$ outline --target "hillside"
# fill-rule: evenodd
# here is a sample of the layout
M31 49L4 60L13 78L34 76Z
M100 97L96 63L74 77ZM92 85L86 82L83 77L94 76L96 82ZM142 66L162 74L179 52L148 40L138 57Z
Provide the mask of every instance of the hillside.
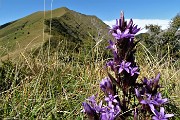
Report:
M0 26L0 53L1 59L4 59L8 57L12 58L18 55L19 53L37 48L44 43L46 44L46 41L51 37L54 41L54 39L59 40L58 42L61 40L67 40L74 46L78 43L85 45L89 45L90 41L94 41L95 43L97 37L102 38L101 34L106 33L108 32L107 28L108 26L95 16L90 16L79 13L68 9L69 8L61 7L63 8L59 8L52 11L45 11L47 12L40 11L32 14L20 19ZM52 40L51 41L54 43Z

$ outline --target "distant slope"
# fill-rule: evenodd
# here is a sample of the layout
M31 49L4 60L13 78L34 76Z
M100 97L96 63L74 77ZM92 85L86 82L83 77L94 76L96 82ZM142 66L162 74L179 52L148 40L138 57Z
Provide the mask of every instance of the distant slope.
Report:
M52 11L48 11L44 12L43 11L37 12L20 19L13 22L8 23L4 25L0 26L0 56L2 57L7 56L7 55L11 57L15 56L26 49L27 50L29 50L40 46L42 43L47 41L50 36L50 22L51 24L51 29L52 27L51 34L52 34L54 38L58 36L62 39L68 39L70 43L71 42L75 43L75 44L80 42L84 44L88 44L88 40L97 37L99 31L101 30L101 36L99 33L99 37L102 36L102 33L107 33L107 28L108 26L101 21L101 20L94 16L92 16L84 15L68 9L69 8L61 7L63 8L59 8ZM45 33L44 31L45 28Z
M109 39L108 34L107 36L108 30L108 26L101 20L95 16L91 16L82 14L71 10L69 10L63 15L59 17L53 17L55 18L45 20L45 25L46 23L47 27L45 31L47 33L53 35L52 40L51 38L52 43L57 43L62 40L67 40L69 44L68 43L67 49L78 48L75 50L77 50L83 47L86 51L90 50L91 46L96 44L100 41L102 40L102 44L105 40L107 43L107 39ZM50 28L51 26L51 30L50 32Z

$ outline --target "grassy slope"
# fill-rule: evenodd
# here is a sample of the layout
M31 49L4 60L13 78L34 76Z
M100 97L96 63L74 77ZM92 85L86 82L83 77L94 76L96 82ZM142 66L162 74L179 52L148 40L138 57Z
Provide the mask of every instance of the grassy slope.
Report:
M31 50L40 46L41 45L49 39L51 33L51 35L53 35L55 39L60 41L63 40L70 40L67 42L71 42L71 43L76 45L78 40L82 42L85 48L87 46L92 43L92 39L99 35L99 39L103 37L104 33L107 33L107 28L108 26L95 16L90 16L78 13L74 11L72 11L64 7L62 8L56 9L52 11L41 12L37 12L18 20L1 27L0 30L0 55L2 60L6 59L8 57L13 58L18 55L18 54L27 50ZM44 20L49 22L45 26L44 21ZM53 21L58 21L58 23L54 24L50 22L55 22ZM97 34L101 29L101 35ZM97 41L94 38L93 42ZM50 33L50 27L52 28ZM44 29L47 32L43 32ZM61 25L61 27L57 26ZM52 12L52 16L51 15ZM52 17L52 21L51 18ZM51 27L50 24L51 23Z
M47 40L49 36L46 34L44 35L44 39L43 37L44 19L49 19L51 16L51 11L46 11L48 12L37 12L18 20L7 26L1 29L0 30L0 42L1 50L0 55L3 56L7 54L8 53L10 53L10 57L13 56L11 57L15 56L27 47L27 49L30 49L38 46L44 41L42 40ZM59 17L66 13L68 10L67 8L60 8L52 11L52 17Z

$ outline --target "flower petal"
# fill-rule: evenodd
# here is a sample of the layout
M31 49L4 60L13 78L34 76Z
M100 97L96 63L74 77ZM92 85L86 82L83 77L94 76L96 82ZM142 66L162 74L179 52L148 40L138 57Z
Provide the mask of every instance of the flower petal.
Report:
M96 115L95 111L88 103L84 102L82 103L84 104L82 104L84 108L85 113L90 117L94 117L95 113Z
M148 104L152 112L153 110L154 112L154 105L152 104Z
M163 117L164 115L164 107L160 107L160 112Z
M120 29L117 29L117 34L121 34L121 33Z
M165 117L166 118L173 117L175 115L173 114L165 114L164 118Z
M115 33L113 33L111 34L115 37L119 36Z
M148 103L144 100L143 100L139 103L143 104L147 104Z
M128 34L129 33L129 29L126 29L123 34Z
M156 101L160 104L162 104L168 101L168 99L166 98L164 99L160 99Z
M127 72L128 74L129 72L129 68L124 68Z
M154 117L153 115L152 120L158 120L160 119L155 116Z
M118 72L120 73L124 70L120 67Z

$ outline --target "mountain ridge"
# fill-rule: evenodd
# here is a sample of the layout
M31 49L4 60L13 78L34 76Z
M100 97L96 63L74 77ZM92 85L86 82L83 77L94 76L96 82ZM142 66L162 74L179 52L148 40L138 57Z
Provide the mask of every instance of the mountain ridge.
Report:
M97 35L101 29L101 33L107 33L108 31L107 27L108 27L104 22L97 17L93 15L86 15L69 9L65 7L61 7L53 10L45 11L38 11L15 21L10 22L0 26L0 47L1 51L0 54L1 58L7 56L17 56L17 53L20 53L20 51L24 51L24 49L29 50L39 47L40 45L41 44L48 40L51 35L47 30L50 29L50 24L44 24L46 20L50 23L53 21L58 21L56 25L60 25L60 23L62 27L58 28L57 29L55 25L51 25L52 30L50 30L57 34L52 35L55 37L59 35L63 36L62 38L67 39L72 38L75 42L75 38L80 38L80 36L84 44L85 39L89 39L93 40L95 38L91 38L92 36L95 37L95 36L99 37L103 35L97 36ZM69 37L71 32L74 34L73 37ZM66 28L66 33L61 29ZM9 55L9 53L15 53L15 55ZM80 27L78 29L78 24L82 24L81 25ZM83 39L82 36L86 36ZM77 33L79 33L79 37Z

